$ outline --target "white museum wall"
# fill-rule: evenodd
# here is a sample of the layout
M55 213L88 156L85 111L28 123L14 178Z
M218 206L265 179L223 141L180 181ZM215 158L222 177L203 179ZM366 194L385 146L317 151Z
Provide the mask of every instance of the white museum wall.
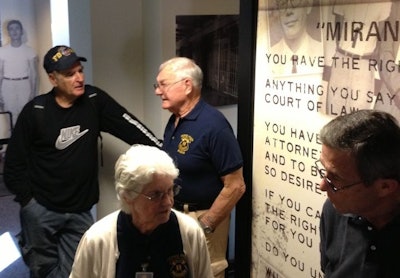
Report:
M97 0L91 2L91 13L93 69L93 84L103 89L151 128L153 128L144 117L143 106L144 87L143 80L143 66L144 62L143 55L142 5L142 1L122 0L116 5L111 1ZM103 155L104 163L100 170L100 199L97 210L98 219L117 208L117 201L114 186L114 165L119 155L128 149L129 145L107 134L103 134Z

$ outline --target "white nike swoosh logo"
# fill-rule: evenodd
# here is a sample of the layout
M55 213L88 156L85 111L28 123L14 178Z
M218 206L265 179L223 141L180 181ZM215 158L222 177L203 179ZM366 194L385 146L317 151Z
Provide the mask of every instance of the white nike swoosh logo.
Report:
M63 141L62 142L62 137L63 136L59 135L56 141L55 146L57 149L62 150L66 148L72 144L89 131L89 129L87 129L83 131L78 133L73 133L71 137Z

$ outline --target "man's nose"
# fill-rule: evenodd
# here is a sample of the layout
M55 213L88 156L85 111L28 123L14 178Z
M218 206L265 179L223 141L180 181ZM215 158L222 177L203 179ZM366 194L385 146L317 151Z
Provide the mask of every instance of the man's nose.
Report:
M328 189L328 185L326 179L322 178L321 179L321 180L319 184L320 190L323 191L327 191Z
M162 90L161 90L160 86L158 86L154 88L155 95L161 95L162 94Z

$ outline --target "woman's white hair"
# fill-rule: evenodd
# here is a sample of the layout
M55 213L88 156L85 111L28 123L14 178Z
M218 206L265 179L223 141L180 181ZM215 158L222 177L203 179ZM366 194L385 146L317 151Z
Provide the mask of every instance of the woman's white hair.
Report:
M139 194L135 192L142 192L143 188L150 183L151 183L155 174L168 176L175 180L178 176L179 172L172 159L166 152L155 147L137 144L130 147L128 151L120 156L115 165L115 188L120 204L121 210L127 213L130 213L128 205L126 202L124 197L131 199L135 198Z

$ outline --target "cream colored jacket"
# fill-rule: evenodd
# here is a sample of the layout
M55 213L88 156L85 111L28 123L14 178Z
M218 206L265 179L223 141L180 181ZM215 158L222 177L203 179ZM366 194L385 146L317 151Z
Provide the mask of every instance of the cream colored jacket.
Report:
M114 278L116 271L116 264L119 254L117 239L117 218L120 211L115 211L92 225L84 235L81 240L77 249L70 278ZM187 257L191 278L214 278L211 269L209 255L204 234L196 221L190 217L178 211L173 210L177 216L183 243L183 250Z

